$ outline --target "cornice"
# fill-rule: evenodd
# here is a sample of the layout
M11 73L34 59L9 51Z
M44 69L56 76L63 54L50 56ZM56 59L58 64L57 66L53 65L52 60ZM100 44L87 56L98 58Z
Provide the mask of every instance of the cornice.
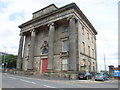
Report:
M32 24L37 21L38 21L47 17L58 13L61 12L65 11L69 9L75 9L73 10L77 11L77 13L82 17L80 18L84 18L83 19L93 31L95 34L98 34L94 27L93 26L87 18L79 8L75 3L70 3L72 4L69 4L60 8L58 8L58 9L53 11L53 12L48 13L42 16L36 18L24 23L17 27L22 28L28 25Z

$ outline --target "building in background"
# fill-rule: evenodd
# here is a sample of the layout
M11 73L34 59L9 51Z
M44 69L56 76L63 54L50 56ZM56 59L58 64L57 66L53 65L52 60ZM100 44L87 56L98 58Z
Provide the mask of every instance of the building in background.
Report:
M26 22L19 26L20 30L21 28L20 35L20 41L18 54L17 67L18 70L22 69L24 71L33 71L37 72L41 74L48 73L57 76L68 76L68 74L75 75L79 72L90 72L94 73L97 72L97 61L96 42L96 38L97 32L90 22L74 2L65 6L59 8L52 4L40 10L33 13L33 16L31 21Z
M117 66L119 67L114 67L113 65L109 65L109 73L111 78L115 77L113 78L118 79L120 79L120 65Z

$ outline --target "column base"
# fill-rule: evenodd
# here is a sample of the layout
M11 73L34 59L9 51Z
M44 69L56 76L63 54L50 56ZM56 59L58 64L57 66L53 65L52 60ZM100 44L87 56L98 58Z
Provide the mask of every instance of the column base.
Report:
M31 75L37 74L36 73L33 69L29 69L26 71L26 74Z
M78 72L73 70L69 70L68 72L69 76L69 80L76 80L78 77Z
M48 69L47 68L46 73L54 73L54 70L52 69Z
M33 69L29 69L26 71L30 72L34 70Z
M16 69L16 71L22 71L22 69Z

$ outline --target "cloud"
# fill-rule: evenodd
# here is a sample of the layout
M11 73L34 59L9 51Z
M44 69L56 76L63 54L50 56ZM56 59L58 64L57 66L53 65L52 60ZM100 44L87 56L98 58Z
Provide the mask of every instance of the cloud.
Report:
M108 28L108 30L104 29L99 31L99 34L97 36L97 52L98 56L97 54L98 58L98 60L99 64L98 62L99 68L104 70L104 64L103 66L104 62L104 54L105 54L107 66L107 70L109 65L113 65L117 66L118 64L118 36L117 32L119 31L115 30L117 31L110 29L112 28Z
M12 13L9 17L10 22L11 21L15 21L18 17L20 17L24 18L24 12L20 12L16 13Z

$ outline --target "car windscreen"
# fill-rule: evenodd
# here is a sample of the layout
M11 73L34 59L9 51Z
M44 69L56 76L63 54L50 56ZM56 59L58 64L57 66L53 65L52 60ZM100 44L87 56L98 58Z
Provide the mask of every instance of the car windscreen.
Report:
M101 74L97 74L96 76L103 76Z

